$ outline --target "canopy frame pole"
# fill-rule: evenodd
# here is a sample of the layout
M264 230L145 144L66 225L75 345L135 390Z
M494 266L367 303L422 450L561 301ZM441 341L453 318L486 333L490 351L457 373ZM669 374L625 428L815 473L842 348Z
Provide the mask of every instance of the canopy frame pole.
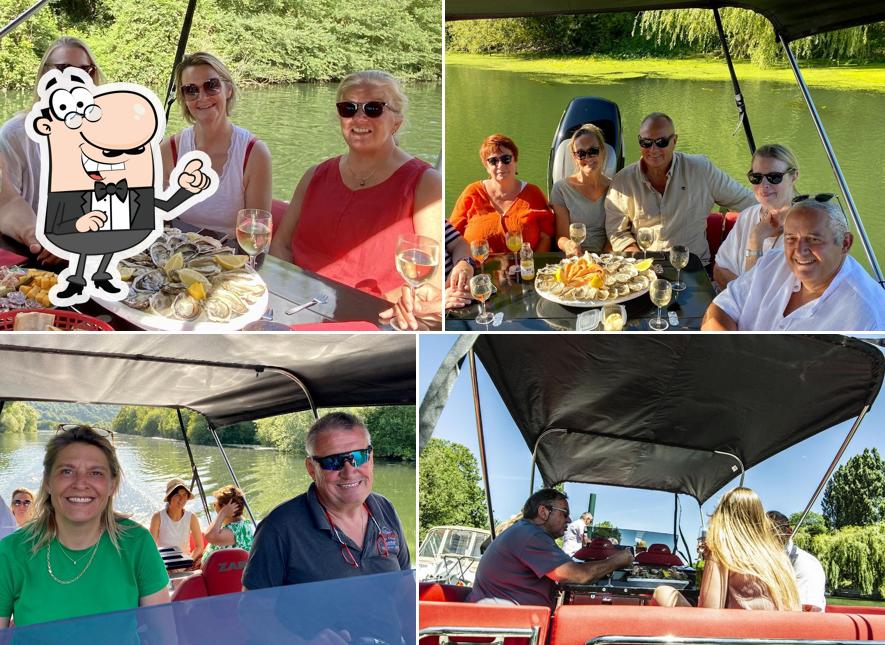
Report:
M235 486L242 491L243 490L238 480L221 442L216 429L213 424L207 422L208 427L214 439L217 446L221 453L233 480ZM257 527L257 523L244 493L243 497L245 506L253 525Z
M468 353L477 432L482 474L489 518L491 540L496 540L496 533L488 473L481 408L480 401L476 368L475 350L472 346Z
M2 413L6 403L6 400L4 399L0 399L0 417L2 417Z
M812 506L823 489L835 469L837 464L859 427L863 419L872 405L866 404L862 409L823 477L817 487L813 495L806 506L800 518L793 529L790 537L792 539L806 518Z
M844 197L868 261L873 272L874 279L885 289L885 282L870 241L867 235L845 178L829 140L806 83L790 46L783 34L778 33L777 37L785 52L796 79L828 158L835 177Z
M719 455L731 457L738 462L741 472L739 486L744 487L745 469L744 464L740 458L733 454L725 451L713 450L712 452Z
M284 376L288 378L299 386L305 395L315 420L319 419L318 409L311 393L303 381L295 373L283 368L267 367L265 371L276 373Z
M532 453L529 496L534 492L534 482L537 452L539 448L542 439L549 434L562 433L568 434L568 430L562 429L550 429L541 434L536 441Z
M678 553L678 527L679 521L678 504L679 506L678 497L678 493L674 493L674 502L673 535L674 545L673 549L673 553Z
M713 12L719 37L727 64L733 87L734 93L734 99L749 147L751 156L755 153L756 147L740 86L735 72L726 37L722 24L719 12L718 7L713 7Z
M170 76L165 99L165 116L167 123L171 106L175 99L175 72L184 55L188 40L196 5L196 0L189 0L184 19Z
M192 474L192 479L191 486L196 483L207 519L211 523L212 519L205 493L198 471L187 434L185 425L183 419L181 408L176 408L179 425L189 458L191 464Z
M26 9L0 30L0 38L2 38L14 30L22 23L44 6L50 0L40 0L27 9Z

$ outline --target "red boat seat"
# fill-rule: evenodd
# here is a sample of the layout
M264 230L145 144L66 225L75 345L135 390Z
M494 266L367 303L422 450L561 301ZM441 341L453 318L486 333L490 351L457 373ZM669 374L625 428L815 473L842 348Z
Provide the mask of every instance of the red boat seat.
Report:
M466 602L467 597L471 591L471 587L444 584L433 582L419 582L419 600L443 602Z
M740 213L734 212L728 212L724 214L719 212L713 212L708 215L706 233L709 248L711 263L715 261L715 256L727 236L734 226Z
M645 552L637 554L635 559L639 564L655 566L683 566L683 561L676 555L672 554L669 547L664 544L656 543L649 546Z
M590 561L591 560L601 560L615 555L618 551L612 543L606 538L597 537L592 539L589 544L576 552L573 557L580 560Z
M826 613L837 613L860 614L885 615L885 606L859 606L837 605L827 605L825 609Z
M249 555L246 550L235 548L231 548L212 552L204 562L202 571L190 577L176 589L172 596L172 601L179 601L238 592L242 591L242 576Z
M273 232L277 231L288 208L289 202L281 200L273 199L271 207L272 223L272 230Z
M538 632L538 643L545 644L550 616L549 607L533 606L489 605L485 604L419 601L419 645L438 645L440 638L436 635L422 635L423 630L445 627L455 628L445 632L449 634L458 634L457 628L498 628L503 630L515 628L535 628ZM450 642L467 643L491 643L491 637L449 636ZM526 645L530 639L521 637L508 637L504 639L505 645Z
M550 645L571 645L601 636L653 636L668 635L683 637L785 639L824 640L868 640L881 637L885 630L885 616L852 614L762 611L748 611L729 609L706 609L690 607L668 608L651 606L645 607L615 606L565 605L556 609L552 622Z

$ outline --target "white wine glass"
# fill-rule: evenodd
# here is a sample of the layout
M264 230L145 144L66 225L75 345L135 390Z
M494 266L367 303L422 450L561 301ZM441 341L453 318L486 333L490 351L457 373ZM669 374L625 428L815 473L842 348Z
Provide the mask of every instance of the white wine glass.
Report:
M494 315L486 310L485 302L493 294L493 287L491 277L487 274L480 273L470 278L470 289L472 297L481 303L481 312L475 319L477 323L485 325L489 323L494 319Z
M657 279L651 282L649 289L649 294L652 301L657 307L657 317L649 322L649 328L658 331L663 331L669 328L668 322L662 318L662 307L668 305L672 296L672 287L669 281L662 279Z
M237 242L242 250L249 255L249 265L254 271L256 256L267 251L271 242L273 222L271 213L261 209L242 209L238 211L236 229Z
M489 254L489 243L485 238L480 240L475 240L470 242L470 250L472 259L480 264L480 273L482 273L484 268L484 263Z
M429 280L438 265L440 253L440 246L438 242L430 237L414 234L404 234L399 236L396 248L395 262L397 270L406 283L411 287L413 300L417 288Z
M506 246L514 255L514 263L510 270L512 272L515 270L519 271L519 258L518 254L522 247L523 239L521 230L508 230L506 233Z
M581 252L581 246L586 238L586 225L580 222L570 223L569 230L569 237L578 247L578 256Z
M676 281L672 283L672 290L677 292L687 289L686 283L680 280L681 270L687 266L689 259L689 250L687 246L681 245L675 245L670 248L669 255L670 262L677 270L677 276Z
M647 259L647 252L649 248L651 248L655 241L656 235L655 229L651 227L642 227L638 229L636 238L638 246L643 250L643 259Z

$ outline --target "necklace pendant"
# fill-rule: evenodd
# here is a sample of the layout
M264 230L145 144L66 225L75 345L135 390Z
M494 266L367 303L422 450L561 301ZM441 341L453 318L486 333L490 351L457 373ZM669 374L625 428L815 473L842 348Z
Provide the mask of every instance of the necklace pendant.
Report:
M360 187L364 187L366 184L366 180L363 180L359 182Z

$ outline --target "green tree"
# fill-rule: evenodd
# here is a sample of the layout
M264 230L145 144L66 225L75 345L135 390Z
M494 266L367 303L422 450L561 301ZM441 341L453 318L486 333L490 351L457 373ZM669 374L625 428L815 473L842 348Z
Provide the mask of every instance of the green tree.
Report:
M828 531L825 518L820 514L810 510L798 532L804 533L811 537L822 534ZM790 524L795 527L801 517L802 513L798 512L790 515L789 520Z
M599 537L617 540L619 544L622 536L622 535L619 529L609 521L606 520L594 525L591 530L591 538L595 538Z
M825 488L822 501L823 515L829 528L840 528L851 525L861 526L873 524L885 519L885 465L876 448L864 449L863 453L852 457L843 465L837 469Z
M285 452L292 452L300 456L305 456L304 444L306 435L314 420L312 413L306 411L292 414L281 415L256 421L256 440L261 445L274 447Z
M480 478L477 460L468 448L460 444L439 439L432 439L422 451L419 466L419 542L431 527L441 525L458 525L484 528L489 522L483 491L479 484Z
M5 404L0 415L0 433L8 433L12 434L23 433L36 433L37 429L37 423L39 416L35 409L27 403L20 401L12 401Z
M394 458L414 461L416 437L415 432L415 406L384 406L369 409L365 414L364 421L371 434L374 452L377 456Z
M821 562L827 577L828 584L832 589L848 588L867 596L877 593L879 597L885 597L885 522L866 526L849 526L831 533L818 535L813 538L808 548Z

